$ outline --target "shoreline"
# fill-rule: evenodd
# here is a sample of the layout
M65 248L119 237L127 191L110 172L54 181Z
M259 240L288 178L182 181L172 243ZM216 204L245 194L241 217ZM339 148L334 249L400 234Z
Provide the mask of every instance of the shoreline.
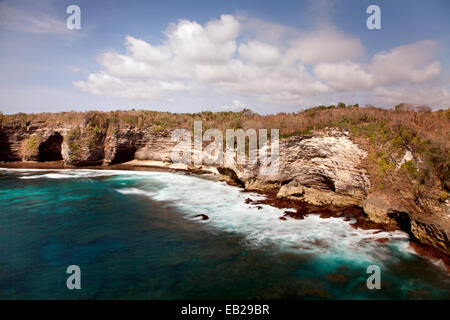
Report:
M276 192L265 190L246 190L239 185L230 181L223 180L228 184L240 188L242 192L254 192L265 196L265 200L254 200L247 198L245 202L248 204L257 205L264 204L281 209L285 209L284 214L280 219L285 221L287 218L302 219L309 214L314 214L318 215L322 218L337 217L342 217L348 221L352 219L357 220L350 225L356 229L360 228L365 230L372 229L387 231L401 230L398 226L390 225L385 225L368 220L361 208L357 207L331 209L326 207L315 207L306 205L300 202L287 199L281 199L276 197ZM220 175L215 167L201 166L190 166L183 164L175 164L167 162L151 160L133 160L126 163L96 166L87 166L79 167L72 165L67 165L62 161L40 162L31 161L27 162L21 161L0 163L0 168L11 169L32 169L59 170L63 169L72 170L82 169L103 170L147 171L154 172L181 172L189 175L192 174L200 175L211 174L218 176ZM439 250L427 245L414 241L410 236L409 245L414 253L419 256L429 260L436 265L441 260L449 274L450 272L450 257Z
M50 161L46 162L28 161L0 162L0 168L13 169L53 169L57 170L66 169L84 169L107 170L118 170L141 171L177 172L183 172L195 174L211 174L220 175L215 167L203 166L190 166L183 164L175 164L161 161L151 160L134 160L127 162L118 164L106 165L79 166L67 165L62 161Z

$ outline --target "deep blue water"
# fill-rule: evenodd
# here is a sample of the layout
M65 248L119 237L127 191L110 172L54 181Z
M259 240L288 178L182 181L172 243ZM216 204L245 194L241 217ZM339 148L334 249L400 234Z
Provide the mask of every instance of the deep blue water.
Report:
M0 299L286 299L365 299L450 298L449 276L445 270L434 263L410 252L407 234L355 230L345 220L336 218L322 219L317 216L309 216L302 220L279 220L284 211L264 205L262 211L244 202L247 197L255 199L262 196L246 193L209 177L198 177L181 174L154 172L75 170L54 171L0 170ZM81 269L81 290L68 290L66 286L66 267L77 264ZM368 290L366 267L374 263L381 268L381 290ZM206 221L195 218L195 214L207 214L210 219ZM379 243L373 239L389 237L389 242Z

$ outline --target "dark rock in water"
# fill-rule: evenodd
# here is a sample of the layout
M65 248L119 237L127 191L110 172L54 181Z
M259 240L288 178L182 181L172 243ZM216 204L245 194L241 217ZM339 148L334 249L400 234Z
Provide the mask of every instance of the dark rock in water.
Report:
M246 204L248 204L252 202L253 200L249 198L248 197L245 201Z
M261 206L257 206L257 209L260 210L264 207Z
M208 220L209 218L207 215L203 214L199 214L194 216L196 218L201 218L201 220Z
M284 216L286 216L296 219L304 219L304 214L299 210L295 211L284 211Z
M332 212L328 210L324 210L324 212L320 213L319 217L322 218L328 218L333 217L333 213Z
M288 220L283 216L282 216L278 218L281 220Z

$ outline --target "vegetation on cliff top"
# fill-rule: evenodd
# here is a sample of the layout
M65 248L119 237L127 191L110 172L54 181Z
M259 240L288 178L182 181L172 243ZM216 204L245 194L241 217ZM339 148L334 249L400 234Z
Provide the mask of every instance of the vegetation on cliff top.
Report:
M294 135L310 134L314 131L333 127L347 131L358 144L369 152L365 165L371 177L373 188L401 192L408 189L418 200L427 198L445 200L450 192L450 141L450 109L431 112L429 108L401 104L390 110L372 107L362 107L340 103L337 105L321 106L294 113L280 113L272 115L259 115L247 109L240 112L208 112L175 114L167 112L137 110L102 112L97 111L29 114L0 115L0 122L4 126L14 126L27 127L33 125L75 125L83 130L83 136L75 127L68 133L70 148L76 154L78 141L82 138L90 140L89 144L96 145L103 139L107 131L114 131L131 127L147 129L154 133L166 133L175 128L183 128L192 129L194 121L202 121L204 130L211 128L217 128L223 131L229 128L279 129L281 138L287 138ZM405 161L398 169L398 164L407 150L415 156L413 160Z

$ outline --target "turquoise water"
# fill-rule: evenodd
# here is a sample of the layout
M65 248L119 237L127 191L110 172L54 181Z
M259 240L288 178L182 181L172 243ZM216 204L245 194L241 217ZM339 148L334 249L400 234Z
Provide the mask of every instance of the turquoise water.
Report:
M322 219L317 216L308 216L303 220L279 220L284 211L264 205L261 210L244 202L247 197L258 199L260 195L243 192L207 176L200 177L174 173L88 170L0 170L0 299L287 299L365 299L450 298L449 276L438 263L417 256L410 249L407 235L399 231L390 233L373 230L357 230L351 227L349 222L339 218ZM366 267L376 263L381 269L381 290L368 290L366 286ZM78 265L81 269L81 290L68 290L66 268L70 265ZM210 219L205 221L194 217L198 214L206 214ZM376 238L389 238L389 242L377 243Z

